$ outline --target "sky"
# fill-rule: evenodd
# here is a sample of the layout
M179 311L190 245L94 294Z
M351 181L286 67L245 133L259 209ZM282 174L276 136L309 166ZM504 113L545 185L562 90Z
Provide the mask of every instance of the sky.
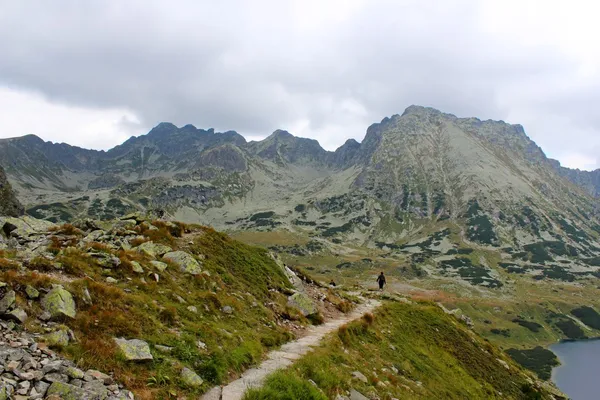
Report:
M317 139L325 149L333 150L350 138L362 140L368 126L413 104L428 106L463 117L500 120L523 125L527 134L549 155L570 168L600 169L600 26L597 22L600 4L591 1L471 0L432 1L428 0L173 0L167 1L145 0L0 0L0 138L35 134L46 140L97 149L108 149L133 136L144 134L161 121L220 131L235 130L250 140L263 138L279 128L299 136Z

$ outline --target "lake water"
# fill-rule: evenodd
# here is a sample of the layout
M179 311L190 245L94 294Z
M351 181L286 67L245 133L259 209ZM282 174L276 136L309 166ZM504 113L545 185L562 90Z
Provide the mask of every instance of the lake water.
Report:
M562 365L554 369L552 375L553 382L566 394L573 400L600 400L600 340L591 340L587 341L563 342L549 347L559 358Z

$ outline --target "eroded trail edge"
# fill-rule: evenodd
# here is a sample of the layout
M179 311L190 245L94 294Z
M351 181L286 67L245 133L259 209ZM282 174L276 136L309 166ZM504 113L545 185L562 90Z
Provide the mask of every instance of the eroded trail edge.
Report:
M309 328L305 336L295 341L285 344L278 350L273 351L268 354L267 359L255 368L250 369L244 372L240 378L230 383L222 388L214 388L202 398L206 400L241 400L248 389L261 387L267 376L278 370L287 368L318 345L326 335L335 331L345 324L357 319L366 313L371 312L380 305L380 301L370 299L360 305L350 313L340 318L326 322L322 325Z

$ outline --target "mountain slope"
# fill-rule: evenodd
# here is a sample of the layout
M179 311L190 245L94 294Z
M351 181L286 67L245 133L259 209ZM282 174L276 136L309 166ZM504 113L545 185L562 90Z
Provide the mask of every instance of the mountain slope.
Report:
M13 190L6 176L4 169L0 166L0 215L11 216L15 217L24 214L24 208L17 199Z

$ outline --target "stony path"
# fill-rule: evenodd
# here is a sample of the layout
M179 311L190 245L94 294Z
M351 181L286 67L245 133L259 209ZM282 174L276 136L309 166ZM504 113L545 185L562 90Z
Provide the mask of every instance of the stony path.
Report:
M278 350L270 352L267 359L257 367L246 371L239 379L232 382L222 388L214 388L205 395L202 400L241 400L247 389L252 388L260 387L263 383L266 377L276 371L288 367L320 343L323 338L328 334L339 329L342 325L359 318L366 313L370 312L381 304L375 300L369 300L360 305L350 313L341 318L329 321L322 325L309 328L304 337L293 342L288 343L284 345Z

